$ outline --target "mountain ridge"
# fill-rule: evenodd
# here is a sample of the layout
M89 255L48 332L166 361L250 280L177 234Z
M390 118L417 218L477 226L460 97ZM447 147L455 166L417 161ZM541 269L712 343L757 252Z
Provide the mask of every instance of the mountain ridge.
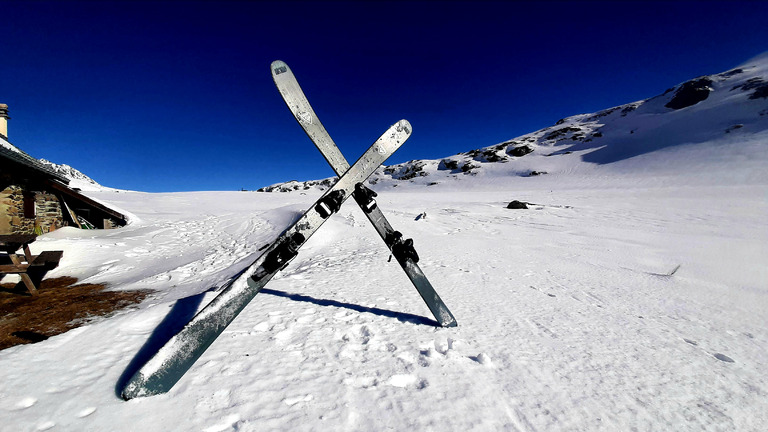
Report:
M57 164L42 158L37 160L52 171L70 180L70 186L81 190L92 191L104 190L108 189L77 169L66 164Z
M369 185L386 184L397 186L405 182L433 186L452 179L481 175L485 172L496 171L508 176L533 177L585 169L584 165L608 165L679 146L709 142L734 141L733 137L738 135L742 138L759 137L758 141L766 143L768 128L768 55L761 55L740 66L721 73L700 76L676 85L653 97L609 108L592 113L578 114L560 119L554 125L496 144L442 158L417 160L381 167L367 181ZM283 182L260 188L260 192L286 192L329 188L335 177L317 180ZM577 160L555 161L559 157L575 154Z

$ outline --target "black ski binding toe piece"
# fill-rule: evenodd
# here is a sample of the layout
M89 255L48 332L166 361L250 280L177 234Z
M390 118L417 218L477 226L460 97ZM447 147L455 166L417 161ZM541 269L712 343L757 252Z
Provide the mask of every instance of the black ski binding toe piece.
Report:
M344 200L345 196L345 192L339 189L330 193L325 197L321 199L315 207L315 209L320 215L324 219L328 218L331 215L339 210Z
M363 183L357 183L355 186L355 190L353 194L354 199L365 213L369 213L373 211L376 207L376 203L374 199L377 195L377 193L369 188L363 185Z
M406 262L407 259L411 259L413 263L418 263L419 257L413 245L413 239L403 239L402 233L395 231L387 235L387 242L391 248L392 255L401 263Z
M265 274L269 274L281 269L293 258L298 254L299 247L305 242L305 236L298 232L287 238L276 248L267 255L261 267ZM256 280L260 279L263 275L260 275L258 271L252 278Z

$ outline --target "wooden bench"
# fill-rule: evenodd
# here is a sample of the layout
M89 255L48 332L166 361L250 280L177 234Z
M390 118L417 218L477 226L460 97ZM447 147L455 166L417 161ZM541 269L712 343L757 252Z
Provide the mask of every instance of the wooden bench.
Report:
M58 266L59 262L63 255L63 251L43 251L40 255L34 256L32 262L30 262L30 267L35 267L44 266L48 270L52 269Z
M13 264L0 265L0 274L18 274L29 291L33 295L38 295L38 291L28 273L31 268L38 268L43 267L45 271L56 267L63 255L63 251L45 251L38 255L31 255L31 261L24 261L28 258L24 255L20 255L10 254Z
M19 264L0 265L0 274L18 274L21 278L25 285L32 295L37 295L38 292L34 284L27 273L28 269L31 265L28 263Z

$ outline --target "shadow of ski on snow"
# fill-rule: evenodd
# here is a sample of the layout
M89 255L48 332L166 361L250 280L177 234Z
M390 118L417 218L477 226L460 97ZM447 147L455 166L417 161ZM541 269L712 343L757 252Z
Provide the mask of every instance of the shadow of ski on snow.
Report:
M264 294L273 295L290 299L296 301L306 302L321 306L328 306L348 309L363 313L369 313L389 318L394 318L402 322L428 326L441 327L437 321L421 316L408 313L399 312L373 307L369 307L327 299L320 299L306 295L286 293L282 291L264 288L259 293Z

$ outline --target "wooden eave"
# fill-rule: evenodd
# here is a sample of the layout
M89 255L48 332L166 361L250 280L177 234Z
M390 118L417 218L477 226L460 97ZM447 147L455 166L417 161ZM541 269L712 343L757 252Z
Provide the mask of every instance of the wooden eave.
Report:
M68 196L86 204L98 210L119 221L126 222L125 216L122 214L88 197L54 180L48 180L47 185L66 196Z

